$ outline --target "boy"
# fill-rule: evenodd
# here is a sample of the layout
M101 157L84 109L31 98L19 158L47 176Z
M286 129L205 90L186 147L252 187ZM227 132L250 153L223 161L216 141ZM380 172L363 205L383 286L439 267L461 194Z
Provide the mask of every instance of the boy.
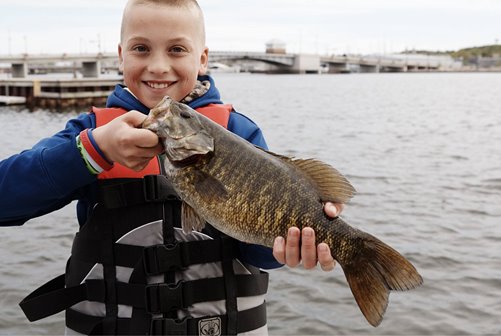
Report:
M334 261L326 244L316 247L313 229L305 228L301 235L297 228L290 228L286 239L277 237L273 251L264 247L237 242L209 226L201 233L184 234L179 228L180 202L163 176L157 157L163 150L155 133L139 128L147 113L166 95L188 104L254 144L267 147L261 132L253 122L222 103L212 78L206 75L208 60L202 12L195 0L129 0L124 12L118 53L126 87L118 85L108 99L107 108L98 109L69 121L65 129L52 137L41 141L31 149L0 162L0 225L20 225L31 218L56 210L76 199L78 220L81 227L75 238L65 276L58 277L26 298L20 305L32 321L66 309L67 331L84 334L203 334L210 330L225 334L248 333L267 334L264 296L267 285L267 275L256 268L274 268L284 264L294 267L302 262L305 268L312 268L319 262L324 270L333 269ZM342 205L327 204L326 213L334 218L341 210Z

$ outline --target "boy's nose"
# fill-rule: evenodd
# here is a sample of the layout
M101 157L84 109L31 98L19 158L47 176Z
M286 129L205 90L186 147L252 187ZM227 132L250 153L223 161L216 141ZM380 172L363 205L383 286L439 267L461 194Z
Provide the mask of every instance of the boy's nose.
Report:
M152 73L166 73L170 71L171 65L168 57L165 55L158 53L153 55L150 59L148 63L148 71Z

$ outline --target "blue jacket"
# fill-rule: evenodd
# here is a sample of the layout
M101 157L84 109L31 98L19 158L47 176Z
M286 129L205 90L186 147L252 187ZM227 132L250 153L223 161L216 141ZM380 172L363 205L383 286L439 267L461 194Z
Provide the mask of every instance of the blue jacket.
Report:
M0 162L0 226L22 225L31 218L38 217L62 208L74 200L78 200L77 207L78 222L83 225L87 219L87 215L96 201L97 177L89 173L76 146L76 136L83 130L96 127L95 115L91 113L85 113L69 121L64 129L51 137L43 139L30 149L10 157ZM232 112L229 117L228 130L256 145L266 148L266 143L261 131L254 122L238 112ZM270 249L260 246L241 243L241 248L244 261L256 266L264 268L273 268L281 265L273 258ZM108 98L106 107L119 107L128 110L137 110L147 114L150 110L120 85L117 85L113 93ZM204 106L211 103L222 103L219 92L215 86L213 79L207 75L199 79L211 81L210 90L204 95L192 101L189 105L193 108Z

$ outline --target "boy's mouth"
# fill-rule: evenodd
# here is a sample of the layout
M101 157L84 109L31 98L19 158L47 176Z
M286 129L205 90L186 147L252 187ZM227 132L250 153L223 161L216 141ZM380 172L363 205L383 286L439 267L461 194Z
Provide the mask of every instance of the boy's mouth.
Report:
M169 87L169 86L173 84L173 82L157 82L145 81L144 83L150 87L154 89L165 89Z

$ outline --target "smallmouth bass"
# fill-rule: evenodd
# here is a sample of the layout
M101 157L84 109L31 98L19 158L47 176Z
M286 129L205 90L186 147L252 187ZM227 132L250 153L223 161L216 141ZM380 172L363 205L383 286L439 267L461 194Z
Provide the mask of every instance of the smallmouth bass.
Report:
M294 159L260 149L234 134L187 106L165 97L150 113L142 126L156 133L164 145L166 158L164 162L166 174L183 202L182 209L182 226L185 231L201 230L207 222L225 234L244 242L272 247L276 236L285 236L289 227L310 227L315 230L317 243L324 242L329 245L332 255L341 266L360 310L372 326L380 325L388 303L389 291L394 290L407 290L415 288L422 284L423 280L413 265L398 252L372 235L350 226L339 217L330 219L323 211L324 202L346 203L353 197L355 190L346 178L330 165L314 159Z

